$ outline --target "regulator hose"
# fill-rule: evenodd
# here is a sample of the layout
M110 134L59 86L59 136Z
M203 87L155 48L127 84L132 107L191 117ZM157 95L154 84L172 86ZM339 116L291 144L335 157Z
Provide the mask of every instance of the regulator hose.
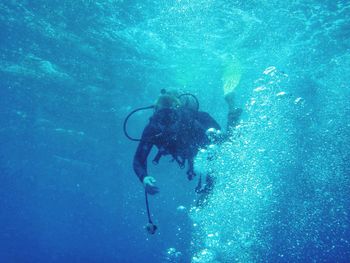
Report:
M179 94L178 99L179 99L184 96L189 96L193 98L195 100L196 104L196 109L198 112L199 108L199 102L196 96L191 93L185 93L180 95Z
M145 189L145 198L147 213L149 223L146 225L146 229L148 233L152 235L155 234L156 230L157 230L157 226L153 223L151 218L149 206L148 199L148 195Z
M134 114L139 111L144 110L150 109L154 109L155 106L153 105L150 106L138 108L129 113L125 119L124 118L123 129L124 133L127 138L132 141L141 141L141 139L131 137L128 133L127 130L127 123L129 118Z

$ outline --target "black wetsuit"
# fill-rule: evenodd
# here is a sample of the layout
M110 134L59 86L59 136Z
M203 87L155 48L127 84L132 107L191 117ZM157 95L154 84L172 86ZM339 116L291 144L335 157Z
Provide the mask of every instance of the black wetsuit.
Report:
M171 155L181 167L185 166L186 160L188 163L187 175L190 180L195 176L193 169L193 160L199 149L205 147L210 142L206 135L206 131L210 128L221 129L218 123L207 113L183 108L177 109L165 109L159 110L150 118L150 122L145 128L143 132L142 137L135 154L133 163L134 171L142 182L147 175L147 158L154 144L158 149L158 153L152 162L157 163L162 155Z

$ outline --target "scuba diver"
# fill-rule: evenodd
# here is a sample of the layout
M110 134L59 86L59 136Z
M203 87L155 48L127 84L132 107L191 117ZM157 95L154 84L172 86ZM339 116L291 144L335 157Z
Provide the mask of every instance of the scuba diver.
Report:
M135 173L143 184L147 193L152 195L158 193L159 189L155 184L155 179L147 173L147 158L154 144L158 148L158 152L153 160L153 164L157 164L163 155L171 155L181 168L185 167L187 161L187 177L190 181L194 178L195 174L193 167L194 159L199 149L205 147L210 142L205 133L210 127L220 131L220 126L208 113L199 111L187 101L187 105L181 101L181 97L177 96L175 92L167 92L163 90L156 103L155 112L151 118L149 123L144 129L141 140L137 148L134 158L133 165Z
M149 222L146 228L150 234L154 234L157 228L153 223L150 216L148 201L148 194L153 195L159 192L155 178L148 174L147 169L147 160L153 146L157 146L158 152L153 160L153 164L157 165L162 156L169 155L177 162L180 168L188 167L186 172L188 180L192 180L196 175L194 168L194 159L200 149L203 149L210 144L213 136L218 143L223 141L229 136L229 132L221 133L221 126L207 113L199 110L199 104L197 98L192 94L188 93L180 94L175 91L167 91L163 89L154 106L145 107L132 111L125 120L124 125L124 131L126 136L130 139L139 142L133 161L133 168L140 181L144 185L147 210ZM154 112L148 124L144 129L140 139L136 139L129 136L126 130L126 125L129 117L137 111L145 109L154 109ZM231 128L237 125L242 110L233 107L234 93L224 97L229 105L227 132ZM208 174L204 188L202 186L200 177L196 190L197 194L208 195L213 187L213 178Z

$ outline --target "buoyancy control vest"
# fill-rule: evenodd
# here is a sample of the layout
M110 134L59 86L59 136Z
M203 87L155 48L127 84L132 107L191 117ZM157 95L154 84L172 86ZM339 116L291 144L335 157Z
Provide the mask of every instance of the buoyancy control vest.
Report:
M200 112L180 107L176 109L162 109L154 113L150 120L149 124L155 132L155 134L150 141L158 148L158 152L156 156L153 160L153 164L157 164L163 155L171 155L181 168L183 168L187 159L191 163L199 148L204 145L207 144L208 140L205 133L207 128L201 124L197 117Z

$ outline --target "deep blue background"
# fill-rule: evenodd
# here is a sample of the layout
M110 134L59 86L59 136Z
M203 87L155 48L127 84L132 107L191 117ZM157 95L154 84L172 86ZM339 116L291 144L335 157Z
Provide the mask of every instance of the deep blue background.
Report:
M349 22L350 3L344 1L299 1L212 1L208 0L148 1L4 1L0 3L0 206L0 262L166 262L165 256L167 249L173 247L182 252L181 262L189 262L196 244L191 244L193 223L186 212L177 210L177 206L184 205L188 211L193 203L195 182L188 183L184 173L176 165L165 160L157 167L150 166L151 174L157 178L162 193L150 200L155 220L160 227L156 236L148 236L143 228L147 218L145 213L143 190L132 170L132 160L136 144L123 137L122 128L124 117L134 108L153 104L161 88L179 88L195 93L200 100L202 109L209 111L224 127L227 108L223 106L222 75L226 57L233 56L239 59L242 70L241 82L237 89L237 102L244 110L263 71L272 65L290 76L285 87L296 97L302 97L305 103L304 112L291 113L293 126L297 131L292 136L299 150L294 152L299 165L285 166L280 178L275 179L279 210L287 209L296 194L302 200L312 200L314 188L326 192L315 202L316 208L327 213L311 230L328 226L321 234L305 237L312 248L297 248L299 256L289 252L287 238L293 238L287 215L282 213L275 216L274 227L270 229L272 246L276 254L261 249L255 251L255 259L276 259L278 254L284 254L286 261L310 262L312 258L322 262L349 262L349 127L350 39ZM317 182L310 182L310 187L298 192L301 185L305 186L308 176L301 163L309 161L317 174L325 170L321 164L336 172L326 174L327 189L318 188ZM144 112L135 116L129 126L132 134L138 137L152 112ZM328 145L330 157L326 160L309 157L319 151L318 145ZM275 149L288 142L277 141L269 147ZM326 253L324 247L333 247L333 254ZM263 80L263 85L268 85L268 80ZM315 242L316 235L322 242Z

